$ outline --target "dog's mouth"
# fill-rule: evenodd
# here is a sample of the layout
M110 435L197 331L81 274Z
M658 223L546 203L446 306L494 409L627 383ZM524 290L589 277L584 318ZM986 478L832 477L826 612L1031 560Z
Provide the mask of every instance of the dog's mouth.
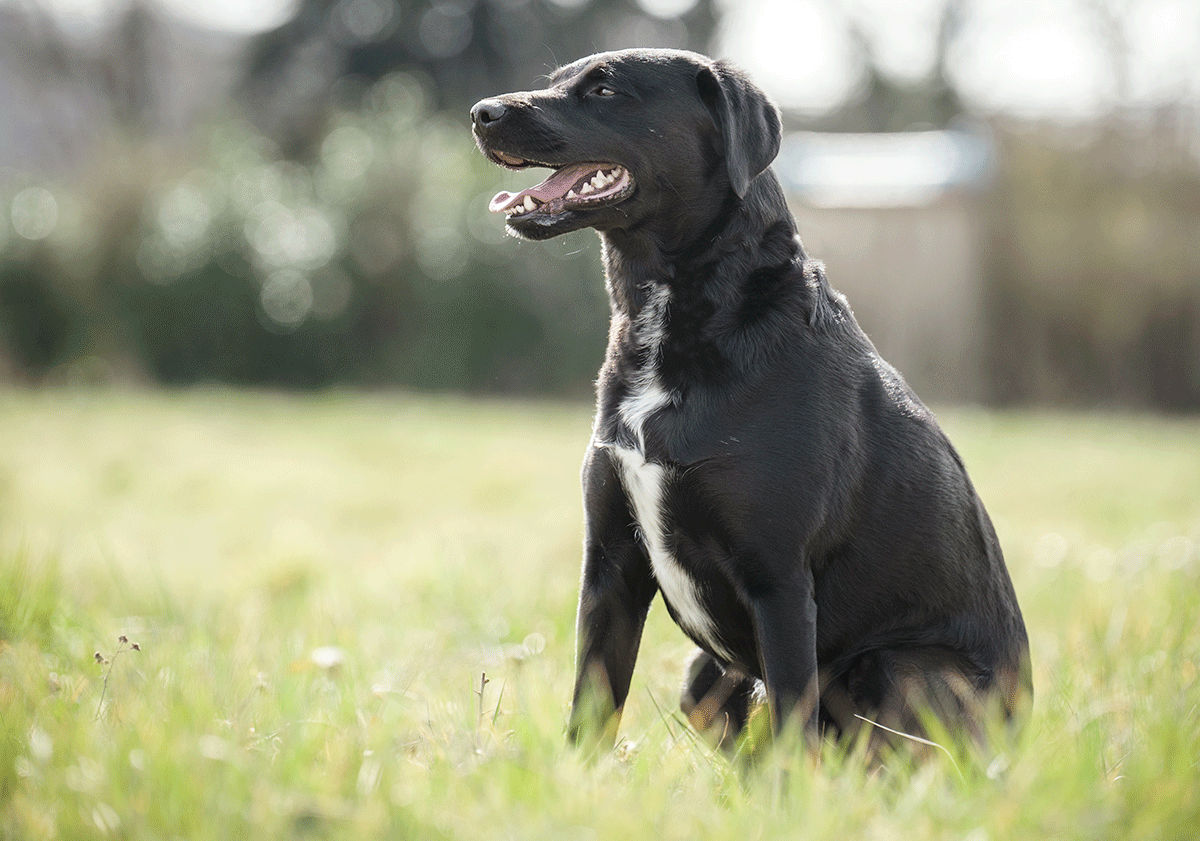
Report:
M509 219L543 214L551 216L570 210L589 210L612 205L627 198L634 190L634 180L628 170L617 164L601 162L570 163L554 168L554 172L539 184L516 193L501 191L490 201L489 208L492 212L504 212ZM500 152L493 151L489 154L499 163L507 167L516 169L534 166L551 166L514 157Z

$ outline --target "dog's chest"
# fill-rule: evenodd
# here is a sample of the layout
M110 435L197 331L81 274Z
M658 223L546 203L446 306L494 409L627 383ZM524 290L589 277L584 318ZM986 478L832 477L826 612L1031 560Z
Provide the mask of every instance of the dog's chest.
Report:
M647 461L639 450L614 445L609 449L613 457L643 544L647 552L655 578L664 597L682 628L696 641L706 643L711 650L731 660L732 656L724 647L716 631L716 626L704 604L704 595L685 566L675 554L664 495L669 483L674 477L671 468Z
M634 336L642 363L630 380L627 393L617 406L618 417L629 435L607 445L614 462L660 590L685 632L720 655L733 659L722 644L698 583L675 552L666 494L676 475L675 468L646 459L645 426L651 416L672 403L673 395L663 386L659 373L661 346L666 337L670 290L662 284L654 290L634 326Z

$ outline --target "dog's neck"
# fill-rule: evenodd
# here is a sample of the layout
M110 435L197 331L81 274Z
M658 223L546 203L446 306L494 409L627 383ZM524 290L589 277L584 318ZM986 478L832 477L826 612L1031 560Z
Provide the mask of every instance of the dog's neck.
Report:
M601 232L607 286L615 314L635 321L651 293L662 283L672 287L672 294L705 299L716 311L739 305L747 290L746 285L755 270L800 262L805 259L794 222L777 178L769 169L753 181L745 197L739 199L731 192L709 205L720 208L710 219L688 219L683 227L676 224L665 230L646 228Z

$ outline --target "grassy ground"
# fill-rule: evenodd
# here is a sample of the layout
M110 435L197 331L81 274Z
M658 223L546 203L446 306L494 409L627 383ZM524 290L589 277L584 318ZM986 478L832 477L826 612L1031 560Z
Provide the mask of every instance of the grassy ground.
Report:
M830 751L818 768L782 750L753 773L735 769L692 739L674 713L677 682L688 646L657 604L651 615L618 750L589 764L561 743L571 669L580 523L577 470L590 425L588 407L385 396L290 397L199 391L173 394L0 393L0 836L13 839L458 838L466 839L729 838L893 839L1192 838L1200 831L1200 421L948 411L943 416L996 520L1031 633L1038 698L1020 745L997 756L891 763L873 772Z

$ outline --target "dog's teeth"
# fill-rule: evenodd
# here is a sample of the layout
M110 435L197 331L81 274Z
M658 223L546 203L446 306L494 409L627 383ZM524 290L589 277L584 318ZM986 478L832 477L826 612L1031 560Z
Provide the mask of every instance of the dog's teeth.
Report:
M616 180L616 175L614 170L605 176L606 184L613 184Z
M585 182L582 186L580 190L580 194L585 195L593 192L595 188L593 186L590 182Z
M574 198L578 197L577 196L576 192L572 189L570 190L569 190L566 197L569 199Z
M530 211L534 210L536 206L531 196L526 196L524 203L524 208L526 211Z

